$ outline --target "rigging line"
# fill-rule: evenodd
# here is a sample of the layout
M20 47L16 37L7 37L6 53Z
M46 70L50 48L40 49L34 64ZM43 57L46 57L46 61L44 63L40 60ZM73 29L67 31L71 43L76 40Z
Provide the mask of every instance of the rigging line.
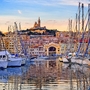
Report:
M81 6L80 8L78 4L77 13L76 11L77 15L79 12L79 8L81 13ZM81 5L81 2L78 3Z
M78 17L79 17L78 13L81 13L81 7L78 6L77 11L76 12ZM74 20L74 24L72 25L75 25L75 18ZM72 26L75 28L77 26ZM79 2L80 4L82 3L80 2ZM80 12L79 10L80 8ZM81 22L80 21L80 23L81 23Z
M88 15L88 11L87 11L84 21L86 21Z
M88 52L88 48L90 43L90 37L89 40L84 54L85 57ZM89 35L90 35L90 34L89 33Z
M80 18L78 14L80 14L81 13L81 9L82 7L78 6L77 12L76 13L77 13L77 15L80 20ZM81 2L79 2L81 6ZM87 18L87 15L86 15ZM80 23L81 23L81 20ZM88 13L87 14L88 14ZM74 24L75 25L75 24ZM75 27L76 27L76 26Z
M88 42L84 55L85 57L88 52L88 49L90 42L90 29L87 37L88 37ZM88 21L89 23L89 18Z
M76 12L79 17L78 12L81 13L81 7L78 6L77 11ZM85 18L85 21L88 14L88 11ZM74 20L74 24L72 25L75 25L75 18ZM81 6L81 2L79 2L80 4ZM80 12L79 10L80 8ZM80 21L80 23L81 23L81 22ZM67 27L68 29L68 26Z
M83 28L84 26L84 21L85 21L87 17L87 13L85 18L84 20L83 14L84 16L83 5L82 3L82 21L83 19L82 23L82 27L81 31L83 32L82 36L79 47L77 53L79 53L81 47L82 50L81 46L83 41L83 40L86 29L87 29L88 21L87 21L85 29Z
M88 15L88 11L87 11L84 19L84 23L86 20ZM79 30L82 31L82 28ZM80 22L81 24L81 21ZM85 30L86 32L86 29Z
M75 56L78 56L79 51L81 47L82 42L84 37L85 32L83 32L81 40L82 40L80 43L79 47L78 48L77 55ZM89 20L88 19L86 26L85 25L85 30L83 31L86 31Z
M84 54L85 57L88 52L88 50L90 42L90 30L88 30L88 34L87 39L88 37L88 42L85 53ZM90 9L88 9L88 13L89 13L88 16L89 18L89 16L90 12L89 14L90 11L89 11ZM88 18L88 24L90 21L90 19ZM90 29L89 27L88 29Z

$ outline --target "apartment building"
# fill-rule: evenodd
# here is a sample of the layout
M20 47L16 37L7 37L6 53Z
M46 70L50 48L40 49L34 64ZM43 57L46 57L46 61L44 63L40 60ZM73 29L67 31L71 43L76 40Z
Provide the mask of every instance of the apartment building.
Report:
M57 37L50 35L35 35L37 36L33 35L29 36L25 34L21 34L16 36L16 34L11 32L10 32L6 34L4 38L3 36L3 41L0 42L3 49L6 49L12 53L17 53L15 52L22 53L27 53L29 55L41 56L45 55L56 54L63 54L67 52L65 51L69 51L74 52L77 50L79 44L76 42L71 42L70 44L70 40L69 36L62 33L60 36L61 37Z

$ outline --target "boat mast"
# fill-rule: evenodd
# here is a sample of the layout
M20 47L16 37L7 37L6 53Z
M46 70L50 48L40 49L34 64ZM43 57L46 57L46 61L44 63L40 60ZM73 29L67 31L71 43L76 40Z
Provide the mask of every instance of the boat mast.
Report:
M72 20L71 18L70 25L70 49L71 47L70 52L72 52L72 37L73 39L72 34L73 34L72 29Z
M77 28L78 16L76 12L76 25L75 32L75 36L73 37L75 37L77 42L76 43L75 47L74 52L77 50L78 38L77 34L78 36L78 30L77 29L79 28Z
M77 54L76 55L78 56L79 51L80 47L79 42L80 37L79 39L80 35L79 37L80 29L80 3L79 1L78 12L78 19L77 22L78 26L77 30L78 28L77 33L78 43Z
M21 32L21 23L19 23L19 29Z
M79 37L80 31L80 3L79 1L78 12L78 21L77 19L78 23L78 30L77 34L78 42L78 46L76 55L77 57L81 46L81 42L79 46L79 42L80 36Z
M80 1L79 3L79 8L78 19L78 32L80 32Z
M85 57L88 53L90 57L90 51L89 47L90 41L90 4L88 4L88 20L86 24L85 30L85 32L88 26L88 34L87 35L88 41L85 51L84 55Z
M71 20L69 18L69 46L68 47L70 53L70 22Z
M82 32L83 36L82 39L83 37L82 42L81 52L84 52L84 42L83 41L85 32L84 27L84 4L82 2Z
M76 14L76 33L77 31L77 12Z
M82 30L84 33L84 4L82 2Z
M69 25L68 23L69 29L69 37L68 46L68 50L67 48L68 52L71 52L71 39L72 27L72 21L73 20L69 19Z
M16 22L14 22L15 30L15 49L16 49L15 53L18 54L18 34L17 36L18 32L18 27Z

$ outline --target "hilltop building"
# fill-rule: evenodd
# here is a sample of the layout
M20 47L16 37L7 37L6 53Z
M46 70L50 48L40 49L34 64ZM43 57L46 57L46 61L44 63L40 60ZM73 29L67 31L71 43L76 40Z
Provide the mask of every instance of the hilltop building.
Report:
M29 29L32 30L38 30L36 29L45 30L46 28L46 26L42 27L41 26L41 22L40 17L39 17L37 22L35 22L33 27Z

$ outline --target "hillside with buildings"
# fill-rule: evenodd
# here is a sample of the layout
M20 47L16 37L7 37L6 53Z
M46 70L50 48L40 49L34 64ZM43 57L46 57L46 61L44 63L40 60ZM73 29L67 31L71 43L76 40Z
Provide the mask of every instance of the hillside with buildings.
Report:
M27 33L27 35L54 35L55 36L57 31L59 30L55 29L47 29L46 26L41 27L43 26L41 26L41 21L39 17L38 20L38 21L34 23L34 26L30 28L25 30L22 30L19 32L23 33Z
M76 34L73 32L62 31L54 30L49 30L45 27L47 26L41 27L41 22L39 17L38 22L35 22L34 26L31 28L26 30L22 30L17 28L17 24L15 22L15 30L12 32L10 31L4 34L6 35L2 38L4 39L0 41L0 46L1 44L0 48L1 50L5 50L5 49L9 51L10 53L14 53L13 54L18 52L18 53L22 54L21 53L27 54L26 53L29 55L34 56L38 56L43 55L43 56L48 55L59 54L63 54L67 52L65 51L69 51L70 48L71 52L74 52L75 51L78 45L79 39L77 40ZM87 42L84 43L87 44ZM71 40L71 44L70 42ZM17 48L17 52L16 51Z

